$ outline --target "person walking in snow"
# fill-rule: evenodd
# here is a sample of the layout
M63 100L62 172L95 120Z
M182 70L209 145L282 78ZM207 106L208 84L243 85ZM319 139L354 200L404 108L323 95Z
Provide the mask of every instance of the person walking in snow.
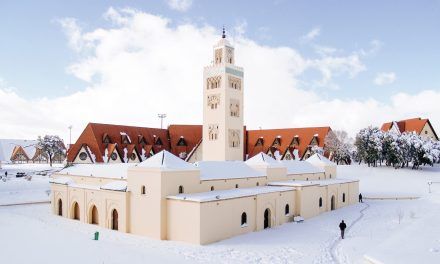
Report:
M341 233L341 238L344 239L344 235L346 227L347 227L343 219L342 221L339 225L339 226Z
M361 193L359 193L359 202L362 203L363 203L362 197L363 197Z

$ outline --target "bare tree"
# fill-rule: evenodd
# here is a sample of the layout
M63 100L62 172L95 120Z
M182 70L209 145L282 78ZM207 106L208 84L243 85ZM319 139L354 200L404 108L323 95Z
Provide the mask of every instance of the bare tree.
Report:
M52 161L55 155L63 155L65 150L64 144L62 140L59 136L49 135L47 135L42 138L39 135L38 139L37 148L41 149L47 156L49 160L50 164L51 167L52 165Z

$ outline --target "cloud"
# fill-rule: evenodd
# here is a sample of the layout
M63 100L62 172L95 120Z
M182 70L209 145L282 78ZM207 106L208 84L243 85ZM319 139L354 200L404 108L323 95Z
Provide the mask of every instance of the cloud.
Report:
M186 11L192 6L193 2L192 0L166 0L168 6L172 9L177 11L184 12Z
M393 72L382 72L377 74L374 80L374 83L379 86L390 84L395 82L397 77L396 78L396 74Z
M86 82L83 90L53 99L42 98L26 99L22 97L4 81L0 86L0 110L1 138L34 138L38 135L57 134L68 140L68 126L73 125L72 135L74 140L80 134L88 122L96 122L154 127L161 125L156 113L168 113L165 124L200 124L202 120L202 109L203 67L212 62L212 48L219 38L219 29L207 25L199 26L186 22L175 25L166 18L131 9L110 9L104 14L110 26L84 31L74 19L62 24L69 45L79 56L67 68L69 73ZM244 67L245 75L244 85L245 101L244 117L247 128L274 128L330 125L334 129L344 129L353 134L359 129L371 124L378 125L385 121L416 116L429 117L435 127L440 121L437 106L440 96L439 90L428 90L415 94L396 93L386 104L372 98L365 100L341 99L327 100L318 93L304 87L304 71L315 70L323 75L316 81L328 86L334 85L334 76L354 77L366 68L359 54L324 56L320 58L307 58L291 47L276 47L264 46L240 34L227 36L236 49L236 63Z
M309 42L313 40L320 35L320 31L321 31L320 27L315 27L306 34L301 37L301 41L304 42Z

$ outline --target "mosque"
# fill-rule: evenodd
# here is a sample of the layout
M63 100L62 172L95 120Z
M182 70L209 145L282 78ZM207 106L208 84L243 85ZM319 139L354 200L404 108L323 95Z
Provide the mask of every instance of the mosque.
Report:
M254 153L251 157L246 155L244 139L246 135L243 120L244 97L243 68L235 66L234 49L223 32L222 37L213 48L213 64L204 68L203 110L202 139L197 145L197 160L188 160L165 149L153 151L145 160L126 152L126 162L112 162L115 145L111 149L105 148L105 154L99 155L84 144L77 144L75 156L70 157L75 163L51 176L51 206L54 214L86 223L98 225L107 228L163 240L174 240L197 244L207 244L242 234L257 231L295 221L301 221L328 211L355 204L359 193L359 181L337 178L336 165L320 153L309 156L303 160L293 158L294 152L283 153L291 158L280 159L270 151ZM133 139L125 133L120 133L121 137L129 144ZM298 142L298 137L293 135L292 142ZM109 135L103 134L103 142ZM95 162L105 159L109 162ZM259 136L257 143L263 141ZM90 134L96 133L92 128ZM159 137L155 137L156 144Z

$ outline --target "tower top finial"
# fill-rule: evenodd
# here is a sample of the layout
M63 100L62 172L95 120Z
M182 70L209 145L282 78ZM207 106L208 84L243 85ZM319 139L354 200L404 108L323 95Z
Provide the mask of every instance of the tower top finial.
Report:
M222 34L222 38L225 39L226 37L225 31L225 27L223 26Z

